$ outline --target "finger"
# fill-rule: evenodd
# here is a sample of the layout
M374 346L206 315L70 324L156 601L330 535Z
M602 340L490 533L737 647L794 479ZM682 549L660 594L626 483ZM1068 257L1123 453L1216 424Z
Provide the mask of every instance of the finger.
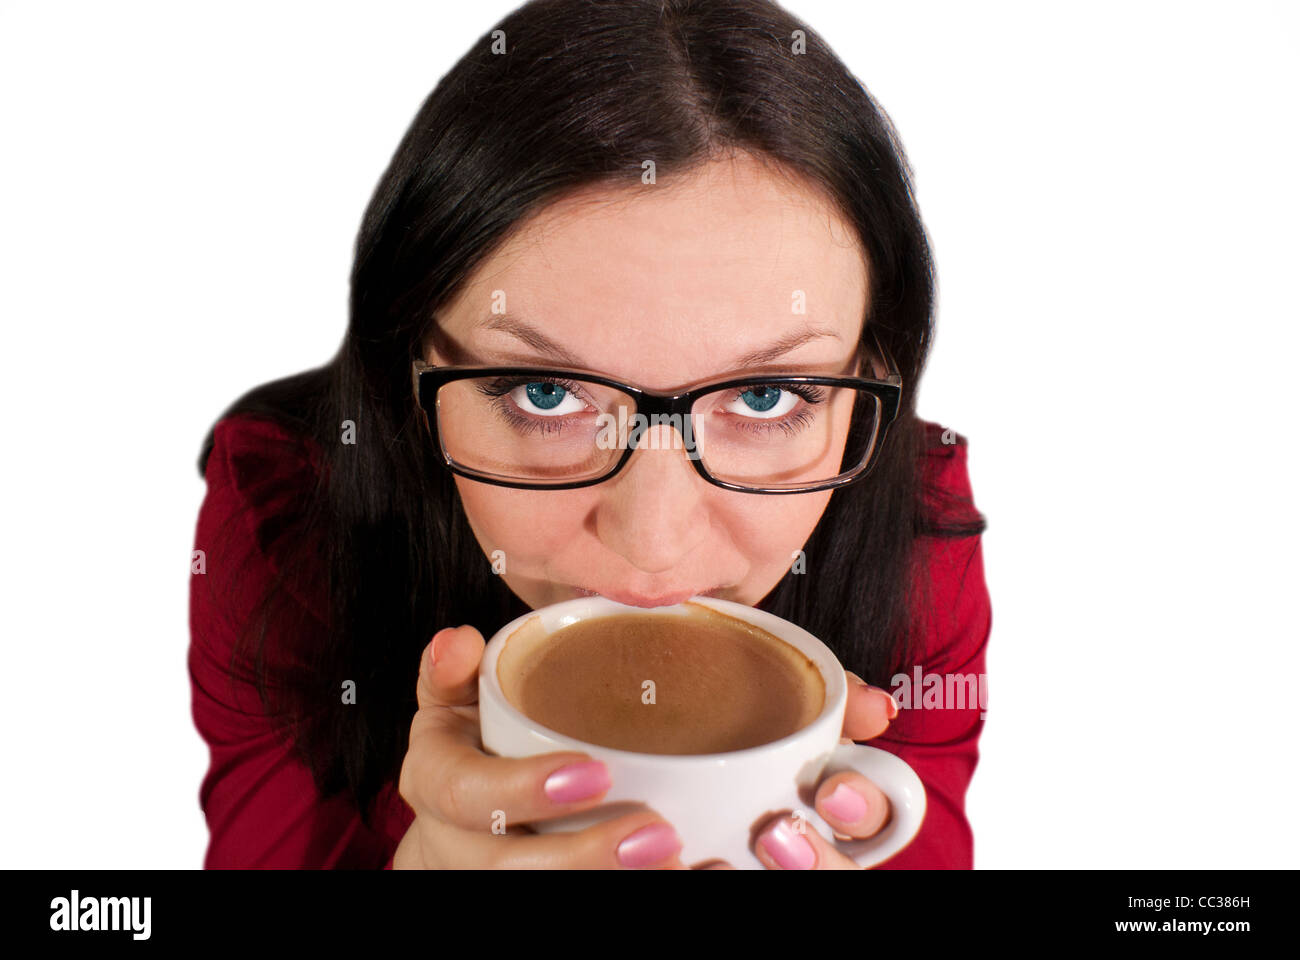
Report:
M692 866L691 869L704 870L735 870L736 868L726 861L722 860L713 860L704 862Z
M455 628L445 628L435 634L422 655L417 684L417 700L419 708L477 703L477 676L485 642L480 632L472 626L463 625Z
M868 685L853 673L845 670L848 683L848 696L842 737L856 741L868 740L883 734L898 713L898 702L885 690Z
M438 631L427 650L438 658L424 657L419 681L421 705L412 722L407 755L399 781L399 794L416 812L470 830L488 829L501 820L511 824L550 819L600 805L610 785L607 769L583 752L567 751L525 758L507 758L488 755L481 750L477 706L449 707L438 704L468 699L484 644L480 633L471 626Z
M578 831L525 835L498 835L485 830L465 830L438 823L439 847L449 849L456 844L455 856L459 864L475 868L512 869L684 869L680 856L681 843L674 829L652 810L644 809L609 819Z
M787 870L814 869L826 870L863 869L836 849L803 818L795 818L788 813L774 818L760 830L754 845L754 853L767 869Z
M579 751L564 751L521 758L509 758L486 754L480 749L477 722L445 710L420 711L414 721L399 790L412 807L445 822L470 830L488 830L498 821L514 824L551 819L600 805L611 785L610 776L604 764Z
M844 771L832 775L819 785L815 795L814 807L841 839L865 839L875 835L888 823L891 815L891 806L888 798L881 790L862 775L853 771Z

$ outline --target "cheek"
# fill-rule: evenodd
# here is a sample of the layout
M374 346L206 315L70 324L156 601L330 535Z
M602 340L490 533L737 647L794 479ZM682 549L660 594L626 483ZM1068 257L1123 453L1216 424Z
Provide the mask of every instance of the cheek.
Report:
M485 553L501 548L509 556L526 563L533 558L545 559L554 555L555 550L579 536L588 507L586 499L557 492L519 490L474 482L457 476L455 480L468 521Z
M788 566L791 561L791 553L802 548L823 514L831 496L829 492L786 496L746 496L746 500L732 503L726 512L718 511L717 517L725 517L721 525L729 534L735 548L744 554L754 569L773 569Z

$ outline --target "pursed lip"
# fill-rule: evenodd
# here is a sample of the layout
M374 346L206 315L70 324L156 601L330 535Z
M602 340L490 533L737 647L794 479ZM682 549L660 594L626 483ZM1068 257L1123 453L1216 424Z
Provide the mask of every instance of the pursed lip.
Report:
M601 596L629 606L646 607L671 606L685 601L695 596L709 596L722 587L713 587L703 591L694 589L653 596L648 596L622 591L596 591L581 587L573 587L583 596Z

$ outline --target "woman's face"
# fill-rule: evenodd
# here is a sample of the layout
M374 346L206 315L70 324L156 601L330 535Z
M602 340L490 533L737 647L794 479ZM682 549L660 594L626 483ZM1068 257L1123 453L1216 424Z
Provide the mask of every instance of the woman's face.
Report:
M507 364L587 368L648 389L674 390L730 375L761 372L851 374L869 294L866 258L850 227L811 189L797 187L743 154L664 183L587 190L553 204L524 224L474 275L440 317L425 359L438 365ZM697 593L755 605L779 582L818 523L831 492L776 496L736 493L713 486L697 474L680 442L641 443L621 472L599 485L569 490L520 490L455 478L470 525L486 556L502 558L507 585L532 608L593 593L643 607L675 603ZM740 356L774 346L780 354L759 365L738 366ZM533 329L578 361L568 363L548 353ZM513 332L504 320L531 325Z

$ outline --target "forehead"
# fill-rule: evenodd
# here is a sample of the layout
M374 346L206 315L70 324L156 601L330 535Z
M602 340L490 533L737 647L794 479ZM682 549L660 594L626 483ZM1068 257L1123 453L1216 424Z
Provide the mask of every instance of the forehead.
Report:
M742 154L649 184L591 187L555 202L521 224L469 279L454 301L438 314L440 329L455 343L489 362L535 358L537 353L493 323L494 309L525 320L593 369L649 386L671 386L731 371L725 363L761 347L815 328L835 335L811 340L787 354L790 363L834 366L854 352L869 295L866 258L855 233L816 189Z

